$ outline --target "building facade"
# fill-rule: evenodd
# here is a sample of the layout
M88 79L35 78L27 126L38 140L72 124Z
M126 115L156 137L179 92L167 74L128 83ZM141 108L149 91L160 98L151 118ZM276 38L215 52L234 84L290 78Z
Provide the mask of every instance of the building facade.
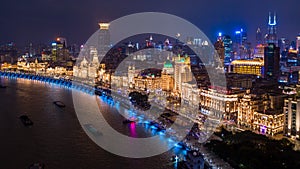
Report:
M216 89L209 88L205 89L201 89L200 92L200 112L207 115L228 120L236 120L237 113L238 109L238 105L239 97L241 97L243 93L244 92L240 92L230 93L225 89Z
M233 71L233 73L245 74L249 74L256 75L262 77L264 72L263 70L264 66L264 61L261 59L254 59L252 60L235 60L231 62L231 66Z
M180 55L177 57L175 57L175 61L174 76L174 82L175 80L174 88L175 92L180 93L181 93L182 85L182 83L191 81L193 76L192 73L190 65L190 58L187 56L181 57Z
M284 130L286 135L299 139L300 131L300 98L293 96L290 97L284 100L284 107L283 109L285 117L285 128Z
M280 72L279 62L280 60L280 48L275 45L274 43L269 43L264 49L264 74L263 72L264 78L269 78L273 79L278 80Z
M284 125L284 115L280 109L280 105L282 105L283 95L273 95L271 96L267 93L260 94L250 93L250 90L247 90L247 92L239 102L238 109L238 126L242 128L249 129L255 132L262 134L274 135L283 131Z

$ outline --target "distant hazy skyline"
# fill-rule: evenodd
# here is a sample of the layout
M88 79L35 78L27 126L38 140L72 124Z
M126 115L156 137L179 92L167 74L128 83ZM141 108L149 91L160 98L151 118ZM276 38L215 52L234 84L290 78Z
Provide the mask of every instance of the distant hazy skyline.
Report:
M24 1L10 0L1 2L0 9L0 44L12 41L18 45L23 46L28 43L49 43L54 40L56 36L62 36L67 38L69 44L75 43L80 44L84 43L89 37L93 33L98 29L98 22L109 22L125 15L140 12L163 12L173 14L186 19L197 26L213 41L219 32L223 32L224 34L233 35L234 31L241 28L247 31L249 40L254 43L256 30L259 26L264 34L267 30L268 12L276 12L278 17L278 37L285 36L291 40L295 40L296 36L300 31L300 24L299 20L300 16L300 1L296 0L283 1L275 0L262 0L256 1L234 0L172 0L127 0L129 1L121 0L28 0Z

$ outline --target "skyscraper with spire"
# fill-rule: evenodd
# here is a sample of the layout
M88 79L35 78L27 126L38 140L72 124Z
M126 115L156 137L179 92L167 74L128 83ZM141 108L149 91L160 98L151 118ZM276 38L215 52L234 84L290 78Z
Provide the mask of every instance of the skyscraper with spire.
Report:
M268 22L268 32L266 36L266 42L267 44L271 43L275 43L273 44L278 45L277 32L277 17L275 12L272 16L271 12L269 13Z

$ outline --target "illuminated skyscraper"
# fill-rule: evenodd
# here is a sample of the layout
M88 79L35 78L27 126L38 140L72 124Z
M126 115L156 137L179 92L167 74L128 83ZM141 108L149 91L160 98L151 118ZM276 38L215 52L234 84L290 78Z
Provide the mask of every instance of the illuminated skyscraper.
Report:
M248 58L247 53L247 47L249 46L247 42L247 33L242 29L239 30L235 32L234 40L235 44L234 42L235 59L243 59Z
M110 24L108 23L99 23L100 28L98 38L98 52L101 58L105 56L106 52L108 52L110 48L110 37L109 28Z
M51 45L52 47L51 51L52 55L51 60L55 62L65 62L68 58L69 60L69 52L67 48L66 47L67 43L66 42L66 38L60 37L58 37L54 42L53 41Z
M224 63L225 65L230 63L231 62L232 52L232 47L233 43L231 37L227 35L224 35L223 39L224 47L224 51L225 49L224 53L225 57L224 55Z
M234 39L236 44L242 45L242 35L243 29L236 31L235 32L235 38Z
M269 13L268 24L268 32L266 36L266 43L274 43L276 45L278 44L277 33L277 20L275 12L273 16L272 17L271 13Z
M56 43L57 41L58 43L63 45L64 48L68 47L67 46L67 42L66 38L62 37L57 37L56 39Z
M244 29L240 29L240 30L235 31L235 43L242 45L243 43L247 41L247 33L248 32L244 31Z
M264 76L265 78L269 78L273 79L278 80L279 74L280 73L279 70L280 50L279 47L277 47L274 43L270 43L271 44L267 44L269 45L265 47L264 52Z

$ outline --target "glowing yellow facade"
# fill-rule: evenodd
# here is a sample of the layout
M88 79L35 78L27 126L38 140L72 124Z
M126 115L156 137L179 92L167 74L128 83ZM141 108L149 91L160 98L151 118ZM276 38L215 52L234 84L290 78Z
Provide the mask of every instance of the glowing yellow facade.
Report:
M208 115L209 115L220 118L222 117L224 119L229 120L235 117L238 110L238 99L242 94L243 96L243 92L235 93L230 93L226 90L224 88L224 91L215 89L201 89L200 92L200 109L201 113Z
M274 135L283 131L284 125L284 115L281 110L271 109L273 108L268 106L272 104L272 101L267 94L262 95L250 94L250 90L248 90L246 94L240 100L238 106L238 126L242 128L249 129L255 132L257 132L263 134Z
M174 79L171 75L163 73L162 72L161 79L161 89L164 91L172 91L174 88Z
M1 71L6 70L17 70L18 66L17 68L17 65L13 65L9 63L2 63L4 64L0 64L0 69Z
M103 30L108 30L110 25L109 23L99 23L100 29Z
M274 135L283 131L284 125L284 115L283 113L277 114L269 114L262 112L254 112L253 126L253 130L256 131L257 131L263 134L268 134L273 136Z
M137 76L139 77L135 77L134 80L135 88L138 89L143 90L147 89L148 90L153 91L157 89L160 89L161 87L161 77L147 77Z
M46 62L38 62L37 58L34 62L18 61L17 64L17 70L21 72L28 72L38 74L45 74L48 67L48 63Z
M233 67L233 73L246 74L251 74L259 76L262 76L263 72L264 62L262 59L255 59L253 60L235 60L231 62L231 66Z

